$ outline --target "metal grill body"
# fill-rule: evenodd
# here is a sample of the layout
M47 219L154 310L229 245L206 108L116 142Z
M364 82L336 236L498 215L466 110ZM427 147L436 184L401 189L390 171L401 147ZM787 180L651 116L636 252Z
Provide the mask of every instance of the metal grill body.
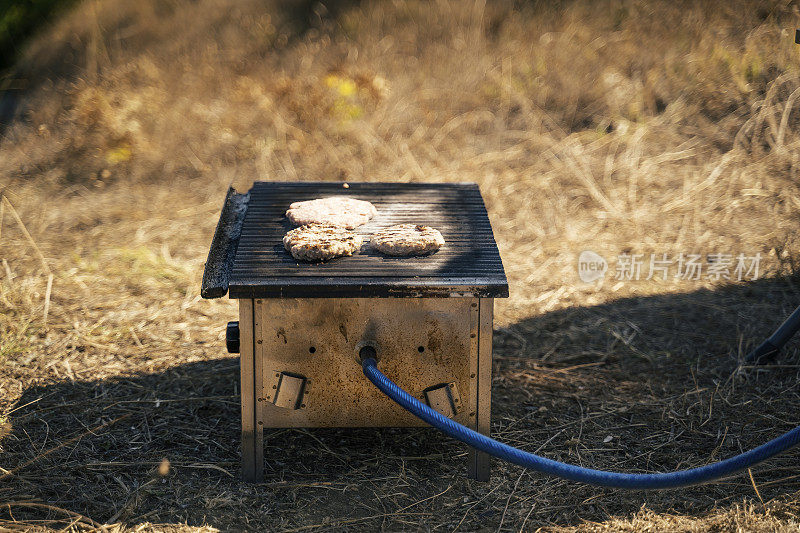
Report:
M417 426L421 423L375 389L362 375L357 353L365 343L375 347L383 370L405 388L436 409L462 423L488 435L490 420L492 316L493 298L508 296L507 282L479 188L472 184L358 183L308 182L256 182L247 195L229 191L207 262L202 291L204 297L230 296L239 300L239 350L241 354L241 381L243 474L246 480L262 480L264 427L352 427ZM282 236L293 227L283 215L291 202L338 195L372 201L379 213L372 221L356 229L366 240L359 254L322 263L297 262L282 246ZM418 257L389 257L371 249L368 236L388 226L404 223L428 225L439 230L447 242L437 253ZM468 467L470 477L488 480L490 463L485 453L471 452Z

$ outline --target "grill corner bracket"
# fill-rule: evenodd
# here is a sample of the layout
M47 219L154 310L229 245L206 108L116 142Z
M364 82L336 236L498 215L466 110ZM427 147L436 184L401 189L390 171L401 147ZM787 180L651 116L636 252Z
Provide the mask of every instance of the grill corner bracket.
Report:
M265 397L262 399L273 404L277 407L281 408L294 410L306 408L305 394L307 387L307 380L304 376L285 372L273 371L267 377L265 381Z
M452 418L462 410L462 403L458 388L455 382L451 382L433 386L428 388L423 391L423 395L428 406L445 416Z

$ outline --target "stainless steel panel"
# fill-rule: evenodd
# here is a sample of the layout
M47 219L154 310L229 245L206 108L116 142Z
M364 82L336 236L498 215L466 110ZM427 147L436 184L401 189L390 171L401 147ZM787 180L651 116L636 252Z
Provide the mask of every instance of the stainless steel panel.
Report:
M472 336L472 314L477 315L478 298L380 298L321 298L317 299L262 299L257 305L263 318L260 330L262 343L255 346L261 353L264 376L279 371L306 377L307 408L294 410L279 408L268 400L261 400L264 427L349 427L416 426L424 424L387 398L364 377L357 359L357 348L362 341L372 341L377 345L380 369L403 388L422 400L424 389L440 383L453 383L464 396L460 400L465 406L477 405L471 375L475 373L472 352L476 345ZM461 423L474 427L476 414L473 409L464 409L454 417ZM265 387L261 399L270 393Z

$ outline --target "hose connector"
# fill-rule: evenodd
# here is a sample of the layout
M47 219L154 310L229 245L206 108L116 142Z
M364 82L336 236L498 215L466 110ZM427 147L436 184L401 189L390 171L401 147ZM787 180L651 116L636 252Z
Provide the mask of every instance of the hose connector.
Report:
M358 349L358 355L359 363L363 364L367 359L372 359L377 361L378 357L376 348L373 344L369 343L365 343Z

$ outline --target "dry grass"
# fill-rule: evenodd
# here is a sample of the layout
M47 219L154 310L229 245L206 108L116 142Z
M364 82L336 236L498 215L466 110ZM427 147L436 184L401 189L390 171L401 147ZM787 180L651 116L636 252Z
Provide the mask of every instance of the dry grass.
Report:
M575 485L496 464L491 484L463 480L464 448L428 430L278 431L267 434L267 483L253 487L238 483L237 359L222 355L222 325L236 314L234 302L198 299L201 268L227 183L246 188L253 179L477 181L481 184L510 281L512 298L497 304L493 433L506 442L584 465L635 472L694 466L744 450L798 424L800 400L796 343L771 367L737 374L739 359L797 305L797 213L800 208L800 57L790 35L800 18L794 2L580 2L515 4L507 2L280 3L86 0L33 43L17 67L13 96L20 104L0 143L0 189L5 197L0 236L0 529L145 530L503 530L798 530L800 483L796 451L720 484L658 493L622 492ZM576 255L587 248L612 258L621 253L762 253L763 279L750 284L707 280L580 283L575 272Z

